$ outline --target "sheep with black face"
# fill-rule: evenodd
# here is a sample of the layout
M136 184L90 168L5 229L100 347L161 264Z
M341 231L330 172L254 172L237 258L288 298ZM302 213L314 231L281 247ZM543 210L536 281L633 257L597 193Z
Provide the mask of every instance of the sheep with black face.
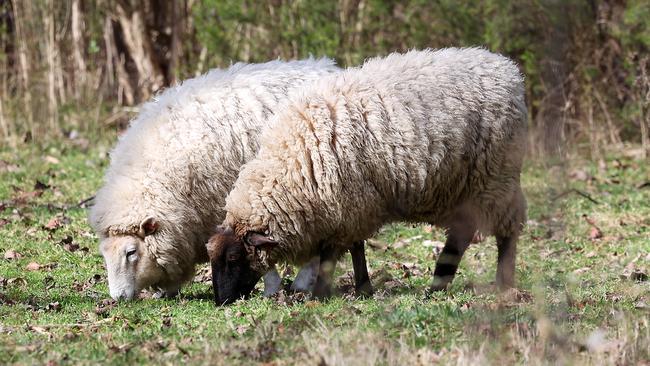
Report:
M315 254L335 260L352 243L371 236L384 224L397 221L430 223L447 229L447 240L435 268L431 290L444 290L453 279L462 256L476 231L496 235L498 254L496 283L502 288L514 287L516 243L526 216L526 203L520 187L520 175L526 148L527 120L523 78L514 62L479 48L451 49L415 51L368 60L363 66L325 77L303 88L265 129L257 156L244 165L226 201L226 217L220 230L209 240L216 246L210 258L213 265L216 296L221 300L247 294L253 279L258 278L277 262L303 263Z

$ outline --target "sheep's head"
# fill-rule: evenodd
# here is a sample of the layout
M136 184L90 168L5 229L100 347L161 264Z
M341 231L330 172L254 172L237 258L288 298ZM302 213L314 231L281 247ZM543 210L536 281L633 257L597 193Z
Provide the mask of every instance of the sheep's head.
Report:
M142 221L134 233L122 233L114 235L109 235L101 239L100 246L101 253L104 258L108 274L108 283L111 297L116 300L124 299L129 300L135 298L141 290L158 283L165 274L147 249L145 243L145 237L154 234L158 228L158 223L154 218L149 217Z
M211 262L214 297L217 305L232 303L239 298L249 296L257 282L268 270L269 265L260 260L260 252L276 247L278 243L268 236L255 232L248 232L241 236L237 235L232 228L220 226L207 244L208 254Z

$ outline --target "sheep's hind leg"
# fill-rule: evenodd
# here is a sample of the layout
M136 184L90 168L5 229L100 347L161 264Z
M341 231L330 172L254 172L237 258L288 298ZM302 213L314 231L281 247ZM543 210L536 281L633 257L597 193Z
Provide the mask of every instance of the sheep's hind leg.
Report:
M526 219L526 202L521 189L517 189L513 199L508 207L509 211L498 227L496 235L498 254L497 264L496 283L500 290L504 290L514 287L515 283L515 270L516 250L518 238L521 230Z
M433 282L430 290L437 291L445 290L452 281L457 271L458 266L464 253L469 245L477 228L469 223L461 223L461 225L456 224L449 228L446 241L442 251L436 263Z
M500 290L503 290L514 287L515 269L516 247L518 236L518 234L510 236L496 236L498 253L498 257L496 279L496 283Z
M367 268L365 253L364 241L360 241L354 243L350 251L352 257L355 285L355 291L357 296L372 296L373 291Z

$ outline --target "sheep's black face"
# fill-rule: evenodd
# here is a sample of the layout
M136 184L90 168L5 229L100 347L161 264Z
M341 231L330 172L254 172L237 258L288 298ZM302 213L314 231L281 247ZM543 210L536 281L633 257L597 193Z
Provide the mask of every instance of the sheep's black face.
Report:
M229 304L240 298L249 296L253 290L256 284L262 276L253 271L247 258L244 245L241 242L236 245L232 245L225 248L224 254L215 260L211 261L213 286L216 304L219 305Z
M256 271L251 267L249 252L246 247L251 245L237 238L232 229L228 228L218 228L217 232L209 241L207 247L212 269L212 274L213 288L216 305L222 305L231 303L240 298L249 296L257 283L263 274Z

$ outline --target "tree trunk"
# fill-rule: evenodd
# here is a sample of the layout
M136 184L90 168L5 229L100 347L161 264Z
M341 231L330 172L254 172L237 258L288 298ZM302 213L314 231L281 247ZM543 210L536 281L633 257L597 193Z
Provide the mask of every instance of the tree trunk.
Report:
M186 16L185 13L184 1L173 1L171 6L172 10L171 19L172 23L171 28L172 35L169 65L167 79L171 85L176 84L178 81L179 66L180 66L179 62L182 52L182 41L185 28L184 24Z
M133 105L135 101L133 89L124 65L125 63L124 57L119 55L114 40L115 36L112 21L110 17L106 17L104 27L104 38L107 56L107 72L109 81L113 81L113 75L112 68L115 67L115 74L117 78L118 89L117 96L118 105Z
M4 114L2 99L5 95L0 95L0 129L2 130L2 134L5 140L9 140L9 128L5 119Z
M83 95L87 84L87 70L83 51L85 47L83 36L84 28L80 6L80 0L72 0L71 13L71 29L73 53L73 57L75 62L74 81L74 94L76 99L79 100L81 95Z
M15 40L18 51L19 69L21 82L23 91L23 98L24 111L26 118L28 132L33 135L34 131L32 105L31 101L32 99L30 88L31 87L29 77L30 69L28 53L27 41L23 31L23 25L22 10L20 8L19 2L13 2L13 10L15 33Z
M128 49L130 58L133 60L138 73L138 83L141 99L145 100L149 98L151 94L164 86L164 76L159 66L154 62L155 60L152 47L141 10L137 7L131 7L129 3L125 1L120 1L115 5L117 19L120 24L124 41Z
M46 7L44 17L44 22L46 35L45 50L48 67L47 78L48 113L47 117L50 131L57 131L58 110L58 106L56 94L55 65L56 67L54 46L55 42L54 18L52 10L53 7L52 0L46 0Z

